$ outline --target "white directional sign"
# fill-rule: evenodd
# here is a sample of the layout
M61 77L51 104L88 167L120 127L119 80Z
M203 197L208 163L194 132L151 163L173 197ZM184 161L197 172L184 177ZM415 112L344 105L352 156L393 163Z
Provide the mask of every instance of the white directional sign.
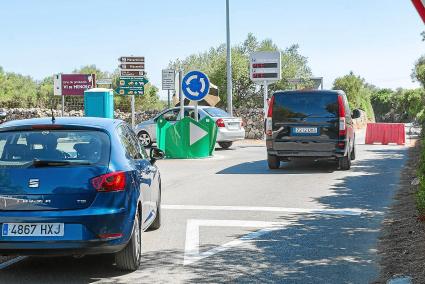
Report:
M162 70L162 90L175 90L175 70L171 69L166 69Z
M208 135L208 132L196 125L192 123L190 123L190 128L189 126L190 134L190 146L191 146L195 143L203 138L207 135Z
M250 58L250 77L253 82L270 82L277 81L281 80L281 53L278 51L274 52L257 52L251 53Z

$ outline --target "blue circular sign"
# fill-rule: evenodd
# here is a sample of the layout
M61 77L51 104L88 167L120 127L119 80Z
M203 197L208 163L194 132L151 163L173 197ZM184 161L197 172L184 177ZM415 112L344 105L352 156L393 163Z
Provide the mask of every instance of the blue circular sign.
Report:
M198 71L189 71L184 77L182 81L182 91L185 96L190 100L195 101L199 101L203 99L209 92L210 87L210 83L207 75L202 72Z

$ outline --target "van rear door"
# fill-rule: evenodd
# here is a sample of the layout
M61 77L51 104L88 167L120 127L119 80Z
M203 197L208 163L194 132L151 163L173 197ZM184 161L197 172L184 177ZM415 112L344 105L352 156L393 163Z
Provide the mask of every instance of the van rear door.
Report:
M272 118L273 142L273 147L275 150L294 152L295 156L308 152L314 154L314 152L325 152L334 151L338 140L338 94L335 92L313 91L307 92L287 92L275 93L274 98Z

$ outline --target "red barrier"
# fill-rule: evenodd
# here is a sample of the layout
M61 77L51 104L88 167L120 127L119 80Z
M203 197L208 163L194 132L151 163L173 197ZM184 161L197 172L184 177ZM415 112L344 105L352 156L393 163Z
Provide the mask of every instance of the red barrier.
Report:
M395 143L399 145L405 144L405 127L403 123L367 123L366 135L365 144L369 144L380 143L386 145L389 143Z

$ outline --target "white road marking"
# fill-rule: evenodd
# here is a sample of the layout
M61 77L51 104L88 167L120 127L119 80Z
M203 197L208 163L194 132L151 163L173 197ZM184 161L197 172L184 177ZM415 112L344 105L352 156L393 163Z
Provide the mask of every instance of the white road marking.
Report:
M383 214L382 212L372 211L356 208L327 209L298 208L274 207L268 207L234 206L221 206L199 205L171 205L165 204L160 206L162 209L175 210L201 210L224 211L242 211L273 212L296 213L314 214L333 215L354 216L358 216L364 214L375 214L373 215Z
M0 264L0 270L6 268L10 266L27 258L29 257L26 256L21 256L14 258L5 262Z
M184 259L183 265L189 265L223 251L233 247L239 246L263 235L273 231L283 229L290 222L271 222L257 221L235 220L204 220L191 219L187 220L186 235ZM262 229L256 231L248 234L242 237L212 249L205 252L199 252L199 229L201 226L216 227L239 227L262 228Z

